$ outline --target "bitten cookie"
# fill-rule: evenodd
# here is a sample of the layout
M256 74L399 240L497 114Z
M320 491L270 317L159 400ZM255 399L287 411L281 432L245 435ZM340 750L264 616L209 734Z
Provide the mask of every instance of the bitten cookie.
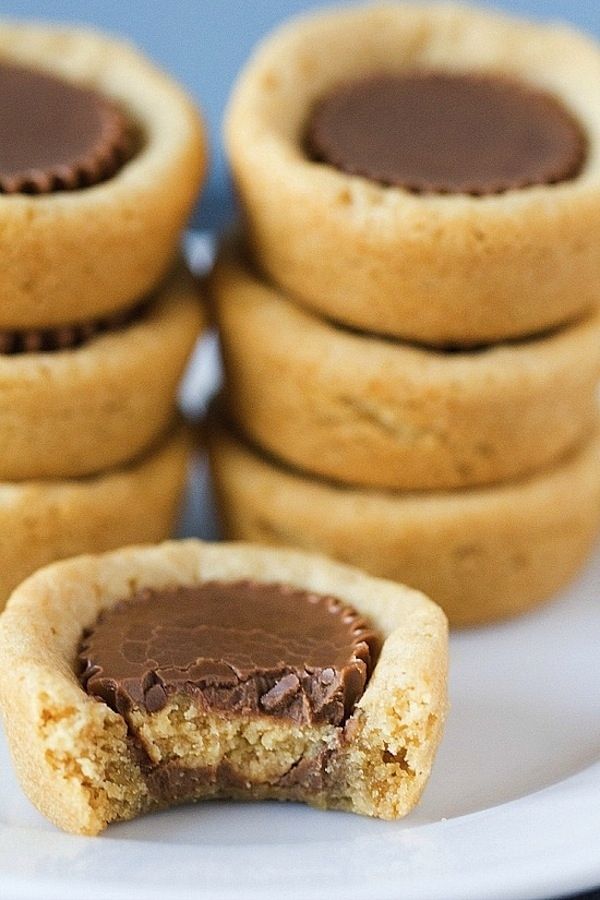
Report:
M175 415L177 385L201 327L203 316L197 284L181 263L156 292L125 322L118 317L98 322L86 323L85 327L46 332L37 330L19 334L0 333L0 373L0 480L78 477L121 464L139 455L163 433Z
M3 22L0 31L0 252L3 260L0 275L0 328L15 329L70 324L109 314L138 300L164 276L174 256L180 234L196 196L206 165L205 137L197 111L181 89L128 45L92 31Z
M14 588L36 569L53 561L80 553L108 550L132 542L150 542L163 540L171 534L185 482L190 443L184 429L180 428L145 455L124 467L86 478L67 480L26 481L19 483L0 482L0 610Z
M544 26L462 6L392 4L339 10L291 21L261 45L241 75L230 102L225 136L253 255L264 272L291 295L327 317L361 329L435 345L473 345L533 334L573 319L599 302L600 256L596 250L600 231L600 100L595 86L600 78L600 52L595 42L561 25Z
M243 545L213 545L187 541L153 548L129 548L102 556L77 558L39 571L14 593L0 624L1 703L8 739L19 779L31 800L48 818L67 831L94 835L110 823L178 802L214 797L294 799L393 820L405 814L419 801L441 734L446 708L446 622L441 610L421 594L312 555Z
M306 476L280 466L252 450L214 422L210 434L212 470L225 537L277 545L294 545L358 565L372 574L406 583L423 590L443 607L452 625L476 624L512 616L550 597L571 579L587 557L600 526L600 438L597 432L592 441L551 468L514 484L449 492L397 493L338 486Z
M600 374L600 315L536 339L467 352L447 353L384 340L339 328L294 305L278 290L259 280L233 247L225 247L212 279L211 292L224 355L227 388L223 396L230 416L253 441L281 459L304 470L345 483L405 490L451 488L513 479L551 464L594 430L597 418L596 388Z

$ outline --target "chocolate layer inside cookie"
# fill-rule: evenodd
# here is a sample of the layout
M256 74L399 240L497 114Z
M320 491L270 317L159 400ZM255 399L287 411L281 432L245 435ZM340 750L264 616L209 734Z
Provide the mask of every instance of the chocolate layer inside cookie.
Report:
M307 147L310 157L329 164L349 174L361 176L383 184L402 187L415 192L458 193L485 195L533 185L555 183L574 178L580 172L586 158L586 140L581 125L559 100L547 92L501 76L418 71L400 75L379 75L340 85L316 104L307 127Z
M202 797L247 794L260 797L303 798L328 791L334 778L336 749L344 739L344 727L366 685L380 647L377 635L355 610L336 599L280 585L245 582L210 582L191 587L144 591L104 612L93 627L84 634L79 655L82 685L88 693L101 699L126 719L150 795L160 804Z
M133 131L124 115L115 104L95 91L59 78L49 73L4 63L0 64L0 193L46 193L79 188L96 184L113 176L135 150Z
M145 300L135 305L98 319L47 329L29 329L21 331L0 330L0 355L13 355L27 353L55 352L65 350L76 349L101 334L122 328L140 319L148 308L149 302Z

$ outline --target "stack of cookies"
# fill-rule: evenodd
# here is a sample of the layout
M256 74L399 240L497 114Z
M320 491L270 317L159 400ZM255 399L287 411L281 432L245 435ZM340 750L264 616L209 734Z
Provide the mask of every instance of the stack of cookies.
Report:
M544 27L458 6L391 6L338 11L293 22L265 42L242 74L231 101L226 129L229 154L244 213L244 234L221 252L212 291L224 352L227 385L212 437L212 461L223 524L229 536L319 550L371 572L421 588L444 607L454 625L510 616L550 596L573 577L589 551L600 524L600 439L596 393L600 369L600 98L600 50L592 41L562 27Z
M441 737L446 713L447 623L442 610L422 594L314 555L248 545L212 545L194 540L87 553L43 567L17 587L0 619L0 708L16 772L28 797L53 822L70 833L96 835L109 824L169 806L209 798L292 800L391 820L405 816L420 799ZM190 276L176 259L179 235L204 172L203 138L195 111L178 89L125 46L87 33L6 27L0 33L0 238L5 264L0 273L0 477L11 481L0 485L0 602L15 583L48 560L119 545L155 541L167 535L183 483L188 444L175 419L175 388L202 322Z
M126 45L91 32L2 23L0 45L0 397L0 608L13 587L32 571L53 559L133 542L160 540L170 532L185 476L188 440L176 420L176 389L185 364L201 326L201 313L195 285L176 255L181 231L195 199L205 168L204 138L196 110L179 88Z

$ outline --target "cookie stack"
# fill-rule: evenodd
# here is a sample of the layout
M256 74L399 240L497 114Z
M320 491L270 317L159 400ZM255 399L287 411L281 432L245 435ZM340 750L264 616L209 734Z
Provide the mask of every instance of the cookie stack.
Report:
M0 415L0 607L17 583L38 567L57 558L168 536L186 474L187 438L176 420L176 386L202 324L195 284L176 255L180 233L192 207L205 167L204 137L196 111L181 90L127 45L91 32L2 23L0 43Z
M294 21L265 42L243 72L232 98L227 121L228 150L246 221L243 239L224 248L213 281L213 297L224 350L226 385L220 421L213 429L212 460L223 524L231 537L313 548L422 589L443 606L454 624L475 623L512 615L550 596L571 578L586 557L600 525L600 440L596 392L600 369L600 155L599 49L595 43L564 28L540 26L460 6L391 6L340 11Z

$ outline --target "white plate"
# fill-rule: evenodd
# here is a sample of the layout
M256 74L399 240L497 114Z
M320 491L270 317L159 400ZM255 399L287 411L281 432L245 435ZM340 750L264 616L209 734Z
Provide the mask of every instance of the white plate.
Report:
M385 823L339 813L324 813L293 805L214 803L178 809L109 828L105 836L95 839L64 836L40 816L20 792L2 738L0 744L0 896L5 900L138 900L255 900L393 900L477 900L546 898L600 885L600 667L598 654L600 553L577 584L562 598L533 614L505 624L452 636L451 715L430 783L420 806L402 823ZM204 470L195 476L187 520L201 516L203 535L214 529L207 500Z

